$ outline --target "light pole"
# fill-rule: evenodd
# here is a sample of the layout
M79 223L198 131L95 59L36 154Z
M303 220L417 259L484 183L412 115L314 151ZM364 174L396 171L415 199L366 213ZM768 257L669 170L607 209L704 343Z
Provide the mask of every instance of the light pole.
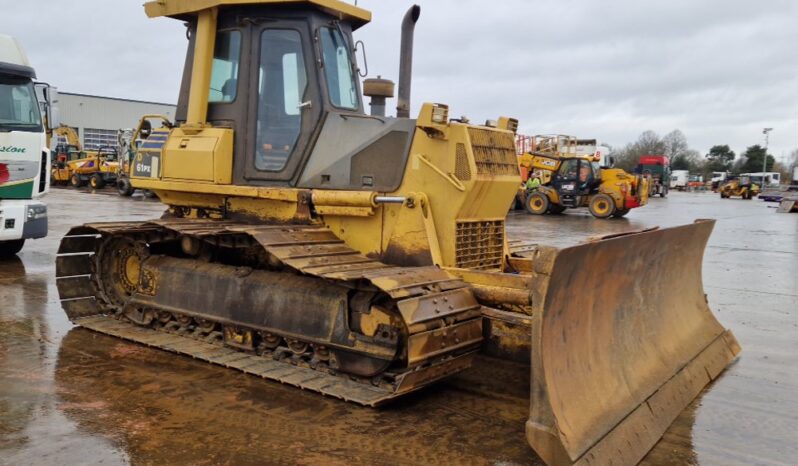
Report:
M763 166L762 179L760 189L760 191L764 191L765 187L765 177L767 161L767 155L769 140L769 134L774 128L764 128L763 133L765 136L765 147L763 161Z

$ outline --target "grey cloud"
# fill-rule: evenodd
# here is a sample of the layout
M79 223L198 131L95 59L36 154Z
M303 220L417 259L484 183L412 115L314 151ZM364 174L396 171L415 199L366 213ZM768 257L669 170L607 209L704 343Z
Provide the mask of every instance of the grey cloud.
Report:
M425 101L449 103L454 115L466 114L477 122L503 114L520 118L522 130L529 133L556 132L595 137L620 146L649 128L663 134L677 128L684 132L693 148L705 153L712 144L729 144L739 154L746 146L762 142L761 128L772 127L771 152L778 157L798 146L798 119L794 113L798 98L798 33L792 23L798 15L798 4L788 0L712 0L597 1L593 0L537 1L416 0L423 7L415 42L413 109ZM17 3L0 21L2 31L20 37L41 77L67 91L171 102L176 99L185 51L184 27L176 20L146 18L139 0L83 0L71 2L31 0ZM374 21L355 33L366 42L370 74L397 79L399 24L410 0L359 0L359 5L373 11Z

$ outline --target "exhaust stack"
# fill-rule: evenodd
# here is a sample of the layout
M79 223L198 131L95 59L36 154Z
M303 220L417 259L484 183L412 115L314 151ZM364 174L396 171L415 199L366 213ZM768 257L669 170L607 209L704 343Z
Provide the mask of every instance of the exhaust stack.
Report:
M412 69L413 41L415 25L420 15L420 7L414 4L406 13L403 19L401 29L401 38L400 61L398 91L397 114L397 118L409 118L410 112L410 101Z

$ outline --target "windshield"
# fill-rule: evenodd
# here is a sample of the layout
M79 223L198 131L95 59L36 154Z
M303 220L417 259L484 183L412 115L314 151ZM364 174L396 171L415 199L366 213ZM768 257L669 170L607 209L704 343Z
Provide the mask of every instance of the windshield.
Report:
M323 52L323 66L329 95L332 104L337 107L354 110L358 108L359 104L356 85L353 74L353 67L351 62L348 48L342 35L338 29L323 27L321 31L321 40Z
M564 178L571 180L572 179L576 179L578 174L578 169L579 161L576 159L567 159L563 161L561 166L559 170L559 175Z
M113 162L117 161L117 152L114 150L107 150L100 149L99 154L104 158L106 162Z
M28 78L5 76L0 76L0 131L25 131L38 132L42 130L40 112L32 81Z

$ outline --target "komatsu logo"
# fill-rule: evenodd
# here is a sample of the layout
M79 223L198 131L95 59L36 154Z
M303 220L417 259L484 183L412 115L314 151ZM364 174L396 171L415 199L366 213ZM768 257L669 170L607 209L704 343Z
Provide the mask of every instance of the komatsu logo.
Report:
M26 152L26 148L13 146L0 146L0 153L24 153Z

